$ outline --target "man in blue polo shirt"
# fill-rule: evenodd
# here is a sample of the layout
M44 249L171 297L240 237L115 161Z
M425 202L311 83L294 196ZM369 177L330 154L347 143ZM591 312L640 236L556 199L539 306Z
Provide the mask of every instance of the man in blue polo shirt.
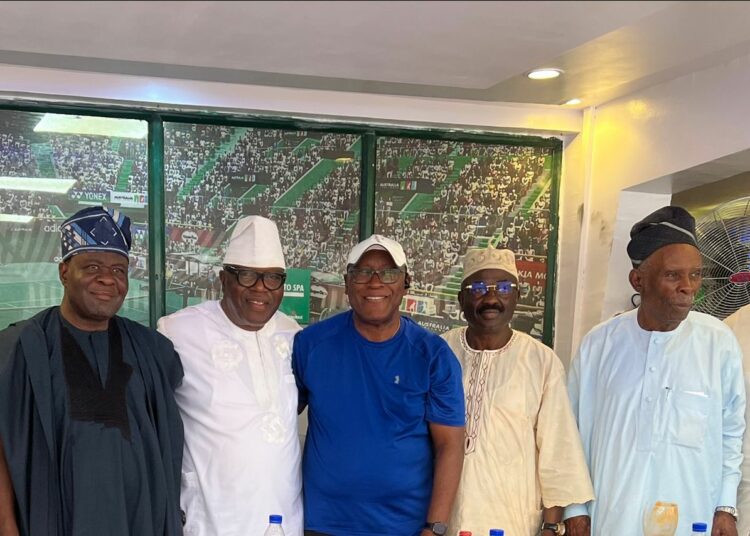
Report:
M311 326L296 335L293 353L293 366L298 385L300 411L307 405L309 425L303 460L303 480L306 535L343 536L421 536L444 535L462 469L465 412L460 364L446 343L398 312L410 281L403 249L397 242L376 234L354 247L348 257L345 287L352 310Z

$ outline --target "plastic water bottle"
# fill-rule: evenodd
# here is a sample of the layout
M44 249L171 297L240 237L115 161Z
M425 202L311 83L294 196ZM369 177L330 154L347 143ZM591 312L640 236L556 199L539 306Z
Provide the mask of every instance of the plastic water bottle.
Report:
M282 515L269 515L269 525L264 534L264 536L286 536L282 527Z
M706 523L698 522L692 524L692 535L703 535L707 533L707 531L708 527Z
M489 536L504 536L504 530L502 529L490 529L489 534Z

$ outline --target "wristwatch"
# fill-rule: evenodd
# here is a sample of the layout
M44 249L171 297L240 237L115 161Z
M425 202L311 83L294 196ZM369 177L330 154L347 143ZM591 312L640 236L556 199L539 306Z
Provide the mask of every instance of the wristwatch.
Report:
M558 536L562 536L566 534L566 528L564 522L554 523L543 522L539 532L541 533L546 530L551 530L554 534Z
M424 528L429 530L437 536L445 536L447 533L447 529L448 529L447 525L441 522L426 522Z
M727 513L734 517L735 521L739 520L738 519L737 511L735 507L727 506L719 506L715 508L715 513L722 512Z

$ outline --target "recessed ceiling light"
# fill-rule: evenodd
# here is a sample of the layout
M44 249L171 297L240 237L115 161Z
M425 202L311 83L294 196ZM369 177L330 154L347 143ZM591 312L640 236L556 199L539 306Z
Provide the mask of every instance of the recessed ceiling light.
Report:
M528 78L535 80L542 80L553 79L559 77L563 72L562 70L555 68L543 68L539 69L535 69L527 74Z
M582 100L579 98L572 98L564 103L564 105L574 106L582 103Z

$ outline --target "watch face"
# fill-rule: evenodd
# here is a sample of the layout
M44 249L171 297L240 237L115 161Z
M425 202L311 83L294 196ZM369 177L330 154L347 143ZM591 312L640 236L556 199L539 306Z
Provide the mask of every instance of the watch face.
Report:
M564 522L556 523L548 523L544 522L542 526L542 531L547 530L551 530L558 536L562 536L566 534L566 528Z
M727 513L731 515L736 519L737 519L737 513L736 508L728 506L720 506L715 509L716 512L723 512Z
M434 534L438 536L445 536L447 533L447 528L448 528L446 524L439 522L437 522L432 524L432 529L431 529Z

